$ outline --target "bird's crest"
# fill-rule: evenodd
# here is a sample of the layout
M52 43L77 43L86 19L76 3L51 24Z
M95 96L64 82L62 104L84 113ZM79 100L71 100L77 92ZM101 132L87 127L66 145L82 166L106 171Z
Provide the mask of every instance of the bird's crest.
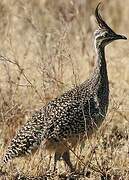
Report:
M95 12L95 16L98 24L101 29L107 29L111 31L113 30L106 24L106 23L102 18L102 17L99 12L99 8L101 3L99 3L96 8Z

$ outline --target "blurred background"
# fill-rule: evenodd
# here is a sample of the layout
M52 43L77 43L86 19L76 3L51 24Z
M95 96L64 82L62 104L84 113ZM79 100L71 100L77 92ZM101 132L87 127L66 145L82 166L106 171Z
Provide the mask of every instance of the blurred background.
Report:
M0 3L0 156L2 156L12 138L20 127L27 121L29 117L35 110L44 105L53 98L61 94L65 91L86 80L92 71L96 56L94 48L94 31L97 27L94 13L98 0L27 0L1 0ZM129 41L117 41L109 45L106 49L106 55L110 87L110 105L108 115L106 119L101 133L97 135L97 141L98 145L95 156L97 161L93 157L92 161L93 165L99 163L103 170L107 168L111 177L117 178L129 179L129 172L127 171L129 164L128 152L129 106ZM105 20L114 31L129 38L129 0L113 0L103 0L101 6L101 12ZM10 173L12 174L8 177L13 179L13 171L15 171L15 167L19 168L21 172L31 175L39 175L46 171L45 162L48 166L48 161L49 157L45 159L42 151L40 148L34 156L30 156L29 159L17 160L11 164ZM88 143L78 148L77 153L85 162L86 150L90 145ZM100 173L92 170L91 178L99 179ZM73 155L73 161L77 164L78 168L82 168L77 159ZM90 143L94 142L93 138ZM62 170L63 167L58 168Z

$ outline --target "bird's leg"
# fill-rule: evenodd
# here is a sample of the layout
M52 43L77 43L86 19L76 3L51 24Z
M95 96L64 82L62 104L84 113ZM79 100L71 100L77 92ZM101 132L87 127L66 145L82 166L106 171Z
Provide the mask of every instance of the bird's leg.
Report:
M72 164L70 160L70 156L69 151L67 151L63 153L62 157L63 159L70 169L71 172L75 171L75 169Z
M56 152L55 151L54 160L54 172L56 169L57 161L60 160L61 156L61 154Z
M50 169L51 162L52 156L50 153L49 158L49 160L47 169Z

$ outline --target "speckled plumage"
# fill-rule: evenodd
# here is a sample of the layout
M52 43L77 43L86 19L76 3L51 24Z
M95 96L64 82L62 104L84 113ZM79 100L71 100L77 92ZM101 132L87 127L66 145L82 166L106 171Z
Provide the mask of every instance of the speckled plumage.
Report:
M76 146L78 138L83 136L92 134L101 124L106 115L108 107L109 97L109 86L107 72L105 57L104 49L105 45L109 43L109 37L106 42L104 33L107 32L111 36L117 36L107 25L102 19L98 11L98 6L97 6L95 15L99 25L99 30L95 35L95 44L97 56L97 60L92 74L91 74L90 78L80 85L72 89L60 96L51 101L45 106L38 111L34 113L30 120L22 127L13 139L3 159L5 163L10 159L27 154L37 149L41 143L42 143L45 148L49 150L55 151L55 160L56 162L61 155L65 161L71 169L73 168L69 158L68 147L70 143L72 147ZM75 143L74 139L75 137Z

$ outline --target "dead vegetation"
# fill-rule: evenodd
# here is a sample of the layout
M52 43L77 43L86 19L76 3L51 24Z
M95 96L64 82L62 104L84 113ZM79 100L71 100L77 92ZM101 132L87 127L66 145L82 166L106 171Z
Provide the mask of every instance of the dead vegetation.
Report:
M18 0L2 0L0 3L0 68L1 75L0 76L0 156L1 158L10 141L17 131L27 120L34 110L40 107L53 98L61 94L73 86L84 81L92 70L95 58L95 54L93 44L93 32L96 27L93 13L98 1L84 0L63 1L37 0ZM117 42L107 48L106 53L108 67L108 71L110 83L110 107L107 117L100 130L90 139L80 145L75 151L71 149L71 154L78 171L76 175L69 175L64 166L59 164L58 172L54 174L45 173L53 166L49 164L49 155L40 148L36 153L28 157L17 159L9 164L7 168L8 173L0 177L3 179L30 179L37 179L68 179L67 176L72 179L98 179L129 180L129 174L128 168L129 164L129 151L128 147L129 139L129 117L129 105L128 101L129 97L129 72L128 74L129 64L128 60L129 52L128 50L129 42ZM116 1L103 1L103 13L107 21L116 32L121 32L128 37L129 33L129 1L125 0L123 4L120 0ZM62 173L62 177L58 176Z

